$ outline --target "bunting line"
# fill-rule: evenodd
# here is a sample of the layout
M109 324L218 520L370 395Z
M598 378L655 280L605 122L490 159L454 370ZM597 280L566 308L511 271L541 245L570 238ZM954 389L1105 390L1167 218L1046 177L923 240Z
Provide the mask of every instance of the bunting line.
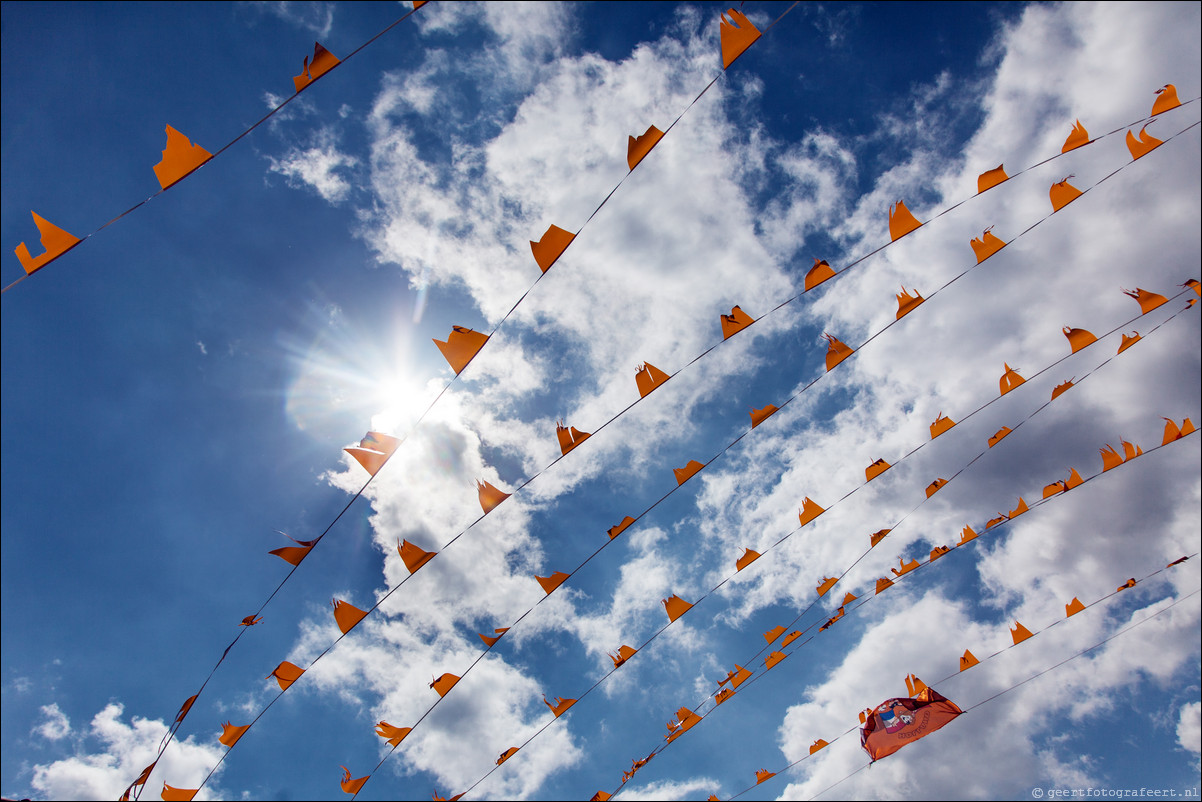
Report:
M406 13L340 60L299 88L266 114L208 157L199 165L173 182L135 204L82 237L75 243L32 271L20 277L0 290L1 295L36 272L102 231L155 199L219 156L231 147L274 116L312 85L414 14L424 2L418 2Z
M1149 622L1202 592L1201 588L1183 597L1176 599L1173 603L1141 620L1127 626L1089 647L1005 689L994 695L963 710L964 714L987 703L1084 655L1130 631ZM864 769L872 765L871 762L862 766L843 778L819 792L809 799L816 799Z
M394 593L402 587L408 580L413 574L411 573L405 577L395 586L387 593L376 602L372 607L368 609L364 617L365 617L375 611L385 601ZM632 521L631 523L636 522L644 517L648 514L657 506L669 497L673 493L680 488L684 484L679 484L675 487L674 487L662 496ZM440 547L439 551L433 556L435 556L443 551L458 540L461 537L477 523L486 517L487 513L484 513L476 518L469 526L456 535L449 541L447 543ZM603 549L607 546L613 541L609 540L596 549L591 555L585 559L585 561L578 566L569 574L563 579L564 583L569 578L574 575L580 570L599 553ZM703 465L702 467L706 467L711 464L724 454L737 443L741 441L746 435L750 433L751 429L745 432L725 447L716 455ZM309 668L316 664L317 661L331 650L336 646L338 642L350 632L350 629L353 629L355 625L356 627L358 622L357 622L345 632L336 639L327 649L322 652L310 663ZM549 597L549 594L542 597L516 620L508 627L510 629L517 625L539 605L545 599ZM484 651L480 653L477 657L463 674L459 675L458 679L461 679L469 673L489 651L491 651L492 646L488 646ZM411 731L417 727L437 706L445 697L440 695L439 699L435 701L427 711L418 720L410 729ZM824 373L817 378L809 384L808 384L792 396L786 401L782 404L782 408L808 389L814 384L821 379L823 375L827 375ZM1103 339L1110 334L1122 328L1141 317L1147 313L1142 313L1141 315L1137 315L1129 321L1113 329L1108 333L1103 335ZM702 599L706 598L711 593L715 591L731 578L735 575L733 573L720 583L712 590L701 597L693 604L699 603ZM540 475L544 471L540 471L528 479L516 488L515 488L514 492L516 492L527 485ZM1040 371L1032 376L1032 378L1041 374L1065 359L1074 354L1070 354L1062 358L1056 362ZM770 549L773 548L799 530L794 530L783 537L771 546ZM640 645L640 650L645 646L651 642L666 628L666 626L657 632L647 641L641 647ZM393 750L386 754L384 758L379 763L376 768L377 769L382 765L397 747L393 747ZM941 290L944 289L961 276L965 275L969 271L966 270L950 282L939 289ZM969 415L969 417L977 412L993 403L993 402L997 400L996 398L988 402L983 406ZM1186 289L1172 297L1174 300L1188 293L1190 290ZM228 750L218 762L217 767L216 765L213 770L214 772L224 759L227 754L228 756ZM986 452L982 452L968 464L969 466L983 455ZM1154 331L1156 331L1164 323L1161 323L1147 333L1150 335ZM953 480L964 470L963 468L952 476L949 481ZM545 725L544 727L536 732L535 735L531 736L531 740L544 730L546 729ZM592 687L594 688L603 680L608 677L608 674L601 678L603 679L597 681ZM1047 406L1047 402L1033 413L1032 412L1032 416ZM840 575L840 579L853 567L856 563L853 563L844 573ZM910 454L914 453L926 443L924 443L911 451L906 456ZM266 711L266 707L255 719L254 721L258 721L258 720ZM1110 361L1114 357L1110 357L1100 365L1098 367L1104 365ZM852 494L859 486L845 495L843 498L846 498ZM918 508L917 507L905 516L903 517L903 521ZM893 321L888 324L882 331L893 325L896 321ZM351 503L355 500L353 498L344 509L343 511L344 513ZM880 331L869 338L869 341L879 335ZM563 458L563 455L551 463L553 466L558 460ZM275 699L273 699L271 703L269 703L268 708L274 703ZM375 770L373 770L372 774L368 775L367 779L370 779ZM712 349L718 346L714 346L708 349L706 353L708 353L708 350L714 350ZM925 499L918 505L920 506L925 503ZM934 297L936 293L932 293L930 297ZM286 689L280 691L281 696ZM867 551L860 559L867 555ZM1179 313L1175 313L1170 319L1175 316ZM700 357L693 360L695 363ZM1021 422L1015 427L1021 426ZM328 526L326 532L330 531ZM322 537L324 537L325 532L323 532ZM199 787L204 787L204 782L203 784ZM210 777L212 776L212 772L210 772ZM205 782L207 782L208 778L207 776ZM857 564L860 561L857 559ZM280 698L277 695L276 699ZM583 698L583 694L582 696L578 698ZM681 371L677 371L678 374ZM482 781L485 778L481 778ZM543 469L545 472L546 468ZM332 528L333 524L330 525ZM592 688L589 689L591 692ZM633 403L638 403L637 401ZM613 418L612 420L608 422L612 422ZM548 468L551 466L549 464ZM261 613L262 608L260 608ZM359 492L362 493L362 490ZM842 501L843 499L838 500ZM288 574L291 575L291 572ZM804 615L804 612L801 614ZM857 351L860 349L856 349ZM1090 374L1086 374L1087 376ZM641 398L638 400L642 400ZM306 671L309 669L305 669ZM491 774L491 770L489 773ZM968 269L971 270L971 268Z
M738 573L743 569L739 568L733 573L729 575L711 589L705 593L700 596L697 600L693 602L690 608L695 607L704 599L711 595L715 592ZM665 625L658 630L649 638L640 645L635 651L636 654L641 652L665 630L675 621L671 619L668 624ZM586 697L588 694L605 680L612 674L616 672L616 671L619 666L615 666L615 668L604 675L599 679L583 693L578 697L577 696L577 701L579 701ZM518 747L519 751L523 748L552 724L557 719L553 719L549 721L542 727L538 730L525 742ZM464 792L465 794L470 792L472 790L481 782L493 773L499 767L499 763L498 766L493 768L489 770L489 772L478 780L470 787ZM767 549L766 548L765 553L781 543L788 538L800 531L801 527L799 527L787 534ZM794 624L798 620L805 615L805 613L809 611L817 601L815 601L808 607L796 618L792 621L783 629L782 628L782 633ZM742 661L743 664L749 664L754 661L757 660L768 647L765 647L759 651L750 661L746 660ZM868 552L864 552L866 553L856 560L851 566L840 575L840 579L845 576L848 571L865 556L866 556ZM790 655L799 649L811 640L812 640L813 636L812 636L801 643L791 652L785 657ZM1029 415L1027 419L1029 419L1046 407L1050 401L1042 405ZM1040 501L1036 502L1031 505L1031 510L1038 506L1050 499L1046 498ZM856 609L869 601L873 598L875 598L875 596L865 598L859 605L851 609ZM1114 357L1110 357L1102 363L1097 368L1093 369L1096 370L1101 367L1108 363ZM694 708L693 712L695 712L705 705L705 700ZM982 456L986 452L983 452L967 464L970 465ZM1087 482L1101 474L1096 474L1098 475L1092 476L1088 479L1084 479L1082 483ZM380 761L380 766L392 752L390 751L386 757ZM1146 453L1150 453L1156 449L1151 447ZM756 681L760 675L755 676L757 677L753 677L751 681ZM927 500L925 499L918 505L920 506ZM915 511L912 509L911 513L907 513L907 517ZM653 751L652 755L657 754L658 750ZM526 614L523 614L522 618L531 611L528 610ZM998 528L996 527L987 527L987 531L991 528ZM964 469L961 469L957 474L961 473ZM900 575L897 581L900 581L901 577ZM467 672L460 676L466 676ZM394 747L392 751L395 751L396 747ZM1158 324L1157 328L1161 327ZM1009 521L1004 521L1003 524ZM971 542L970 540L964 543ZM516 623L510 627L516 625L517 621ZM521 617L517 620L520 621ZM958 545L964 545L963 543ZM944 552L945 555L948 552ZM943 554L939 555L943 557ZM908 570L906 573L910 573ZM798 634L804 634L803 632ZM707 700L711 697L707 697ZM377 765L377 769L380 767ZM1175 314L1173 317L1177 316ZM915 510L918 508L916 506ZM477 658L478 663L479 658ZM473 667L475 664L473 662ZM1159 448L1160 446L1155 447ZM871 551L871 548L868 550ZM896 528L896 526L892 528ZM1089 372L1092 373L1093 371ZM541 604L541 598L540 601Z
M916 573L918 568L922 568L928 566L937 559L941 559L946 556L956 552L963 547L975 542L981 538L981 536L986 534L995 535L1014 518L1009 518L992 527L988 527L982 531L981 535L978 535L966 541L953 545L946 552L942 552L937 558L919 564L916 569L908 571L896 577L892 580L893 584L905 581L907 576ZM799 641L794 647L777 662L792 656L802 649L804 646L813 641L816 635L811 633L808 638L802 640L800 636L811 632L817 622L814 623L798 633L798 637L794 637L794 642ZM871 602L879 596L880 592L874 593L868 596L868 591L864 591L865 595L858 598L859 603L853 606L848 605L847 612L852 612ZM746 679L742 684L748 686L752 685L767 676L772 667L768 667L763 670L757 670ZM818 602L815 600L800 614L782 629L782 634L791 627L811 609ZM1055 495L1041 499L1031 504L1030 509L1032 511L1048 502L1065 494L1059 493ZM737 665L750 665L756 662L766 649L771 647L771 644L758 652L749 660L740 661ZM717 703L699 716L699 720L703 720L721 707L721 703ZM648 760L657 755L669 746L671 742L661 744L651 752L647 759ZM714 697L711 695L693 708L692 712L697 713ZM1104 470L1083 480L1083 484L1098 478L1109 471ZM1150 454L1159 449L1171 444L1172 443L1165 443L1148 449L1144 454ZM1010 648L1012 648L1015 643L996 652L981 660L983 662ZM1173 563L1148 575L1146 579L1172 567ZM825 629L843 619L843 616L839 616L821 629ZM1121 588L1113 593L1106 596L1096 602L1092 602L1089 606L1098 603L1103 600L1125 588ZM617 796L623 788L624 784L620 786L612 792L611 796ZM782 771L802 761L799 760L785 767ZM937 682L937 684L947 681L946 677ZM1188 559L1197 555L1195 554L1183 559ZM847 734L846 732L841 734L837 738ZM1045 630L1054 624L1044 628ZM1124 461L1123 465L1128 464ZM833 743L833 740L828 743Z

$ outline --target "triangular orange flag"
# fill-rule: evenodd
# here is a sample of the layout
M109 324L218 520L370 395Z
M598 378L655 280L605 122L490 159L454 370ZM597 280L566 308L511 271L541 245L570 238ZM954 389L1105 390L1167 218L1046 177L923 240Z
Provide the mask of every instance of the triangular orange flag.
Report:
M340 783L341 788L344 792L354 795L358 793L369 778L369 776L366 776L352 780L350 771L344 766L340 766L344 772L344 776Z
M161 798L167 802L191 802L200 789L193 789L179 788L171 786L164 782Z
M1000 395L1004 395L1024 383L1025 379L1022 377L1006 363L1004 363L1004 374L999 380Z
M667 381L670 377L662 371L649 363L642 363L636 371L636 383L641 397L645 397L651 392Z
M652 124L644 134L638 137L630 136L628 144L628 165L630 170L634 169L658 142L663 137L663 133Z
M286 690L303 674L305 670L288 661L283 661L264 679L275 678L281 689Z
M829 372L848 357L855 351L844 343L831 335L824 333L823 336L828 342L828 350L825 357L826 369Z
M486 481L477 480L478 498L483 511L486 514L490 512L511 495L500 490Z
M426 551L407 540L403 540L398 546L398 552L406 566L407 570L412 574L416 572L433 558L438 553L430 551Z
M723 66L724 71L761 36L760 31L740 12L732 8L720 17L720 38Z
M889 226L891 241L895 241L915 230L922 225L907 208L903 200L899 200L889 211Z
M169 125L166 125L167 145L162 152L162 160L153 168L163 191L191 173L212 158L212 154L199 145L195 145L184 135Z
M836 275L834 271L829 265L827 261L815 258L814 265L807 273L804 279L804 291L808 291L828 280Z
M730 315L725 314L721 315L721 326L724 340L728 339L735 334L754 323L753 319L737 305L732 308Z
M744 554L736 560L736 570L741 571L761 556L760 553L745 547Z
M1175 85L1171 84L1166 84L1163 88L1156 90L1157 97L1151 111L1150 116L1154 116L1177 107L1181 105Z
M536 579L544 591L546 595L549 595L565 581L569 578L569 574L557 571L548 577L536 576Z
M667 599L660 600L664 606L670 621L673 622L690 609L693 605L674 594Z
M706 466L696 460L692 460L687 463L685 467L673 470L678 486L682 485L698 472Z
M48 264L81 242L78 238L46 220L36 213L31 211L33 217L40 234L40 241L44 252L36 257L32 257L25 242L20 243L15 252L27 275L32 273Z
M367 612L339 599L333 599L332 604L337 625L342 632L346 634L366 616Z
M549 270L574 239L576 235L552 224L539 242L530 241L532 252L536 261L543 273Z
M276 556L295 566L299 565L319 539L304 541L297 540L285 534L289 539L298 544L298 546L281 548L270 551L269 553Z
M1063 154L1087 144L1091 141L1088 132L1078 119L1075 123L1062 148Z
M250 725L236 726L228 721L222 725L223 731L221 736L219 736L219 742L224 745L232 748L247 730L249 729Z
M915 290L914 295L910 295L903 285L901 293L895 295L898 304L898 308L896 314L896 319L899 320L925 301L925 299Z
M454 326L446 342L435 339L433 341L457 375L465 368L489 339L487 335L462 326Z
M306 55L301 74L293 77L295 91L298 93L304 89L327 72L339 64L341 61L319 43L315 42L312 61Z
M1053 209L1053 213L1058 211L1082 195L1081 191L1069 183L1068 179L1074 177L1070 175L1061 181L1051 185L1049 192L1050 201Z
M1149 134L1144 126L1137 138L1130 129L1126 135L1126 143L1134 161L1137 160L1161 145L1163 141Z
M826 510L813 501L807 496L803 503L803 507L799 512L799 517L800 525L803 526L814 520Z
M430 687L438 692L440 697L445 696L448 691L459 681L460 677L449 673L445 673L430 683Z
M380 721L377 726L375 732L378 736L386 740L387 743L395 748L399 745L410 732L412 728L404 727L397 727L384 721Z
M998 167L987 171L981 174L978 178L978 195L993 187L1007 180L1008 177L1004 169L1004 165L999 165Z
M1007 243L992 234L991 229L986 229L983 233L981 238L973 238L970 243L979 264L1006 246Z

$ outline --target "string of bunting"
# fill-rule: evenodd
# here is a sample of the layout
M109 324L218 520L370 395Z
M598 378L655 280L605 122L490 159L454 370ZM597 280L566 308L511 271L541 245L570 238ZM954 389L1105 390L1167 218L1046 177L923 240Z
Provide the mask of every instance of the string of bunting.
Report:
M489 511L491 511L491 508L487 506L487 501L488 501L486 497L490 493L492 493L504 496L504 497L498 500L497 499L493 505L494 509L497 503L498 504L506 498L509 496L506 494L500 494L496 489L491 487L491 486L486 483L482 483L481 488L481 496L482 506L486 510L485 515ZM978 266L981 263L990 256L1002 247L1010 243L1003 243L1000 245L995 246L993 249L988 251L984 253L977 247L976 248L976 243L974 243L974 250L976 253L978 261L977 262ZM908 308L905 309L903 313L901 307L905 305L905 303L901 297L899 296L898 301L899 299L899 314L903 315L909 311L915 306L919 303L921 303L921 300L917 301L917 303L914 303L914 299L909 299L912 305ZM337 606L344 609L347 616L350 616L363 611L359 611L349 605L345 605L343 602L343 605L339 605ZM835 342L832 337L831 347L828 353L828 368L834 366L830 364L831 360L830 356L831 352L835 352L837 357L838 356L837 347L835 344ZM421 552L419 549L419 559L423 559L427 560L431 557L432 557L434 553L425 552ZM843 357L839 358L834 361L834 364L837 364L842 361L842 358L845 358L846 355L850 355L852 349L847 349L847 353L843 354ZM1053 199L1053 203L1054 209L1053 213L1063 207L1066 204L1061 204L1058 208L1056 205L1054 197ZM1115 174L1120 170L1124 168L1120 167L1119 170L1114 171L1114 172L1102 179L1103 181L1107 179ZM1023 232L1024 234L1032 229L1040 222L1042 222L1042 218L1041 220L1027 229ZM730 331L727 332L727 336L731 336L733 333L737 333L737 331L741 330L741 328L737 328L733 331L734 332ZM369 470L370 473L372 471L372 467L370 466L365 462L363 466ZM909 231L906 231L902 233L897 235L898 239L900 236L904 236L905 233L909 233ZM733 316L734 315L730 316L724 316L724 321L722 322L726 323L728 318ZM697 471L693 471L693 473L690 473L686 478L686 480L691 477L691 475ZM527 484L535 477L531 477L531 479L526 481L523 485ZM1079 197L1080 194L1084 194L1079 191L1077 192L1080 193L1072 198L1073 199L1075 199L1075 197ZM573 439L572 446L573 448L575 444L579 443L574 440ZM567 451L571 449L569 448L568 448L564 450L564 455L566 455ZM395 587L392 592L391 590L389 596L393 592L398 588L399 588L399 584L396 589ZM375 439L376 438L382 437L379 435L374 435ZM480 516L482 517L475 519L478 521L477 522L483 518L483 516ZM452 542L460 536L458 534L454 540L453 538L451 542ZM968 272L967 270L963 272L965 273L961 273L961 276ZM568 576L563 576L563 579L567 579L566 578L571 575L566 575ZM358 624L358 620L362 619L360 618L353 623ZM573 430L573 435L576 435L575 430ZM879 335L879 331L877 335L873 335L873 339L874 337ZM750 325L750 323L746 323L744 326L745 328L745 325ZM405 556L403 551L401 556ZM357 459L359 456L357 453L356 455ZM361 462L364 462L363 459L360 459ZM305 545L302 541L302 547ZM1071 202L1070 198L1070 201L1067 201L1064 203ZM894 216L896 220L896 212ZM680 484L684 484L681 480ZM342 608L344 604L346 608ZM384 601L384 598L379 601ZM1055 186L1054 185L1053 190L1055 190ZM380 466L382 466L382 462L381 461ZM430 555L428 557L424 556L426 555ZM932 298L934 294L935 293L932 293ZM1097 182L1101 184L1101 181ZM909 229L913 231L913 228ZM1022 234L1018 235L1022 237ZM701 468L697 468L698 471ZM546 588L546 585L544 585L544 588ZM374 610L375 608L376 607L371 608ZM353 609L354 613L351 613ZM412 545L410 544L404 544L407 545ZM596 551L593 555L595 556ZM476 522L473 522L473 526L474 524ZM989 232L987 232L988 236ZM987 242L987 238L986 236L986 240ZM945 287L948 285L944 285ZM751 321L749 322L753 322L755 321ZM754 417L753 415L753 419L754 421ZM562 444L562 440L561 438L561 442ZM738 442L737 440L734 442ZM705 466L701 466L699 467L703 467ZM378 466L376 469L378 470ZM283 551L285 550L281 550L279 551ZM303 555L301 555L302 557L303 559ZM406 562L408 563L408 559ZM378 606L378 602L377 605L375 606ZM726 328L725 325L724 328ZM843 347L846 348L846 346ZM654 387L651 388L654 389ZM371 437L371 435L368 436ZM597 550L600 551L600 549ZM1189 129L1184 129L1187 130ZM1170 139L1172 138L1171 136ZM1011 242L1013 241L1012 239ZM844 271L839 271L842 272ZM955 280L954 278L953 281ZM950 281L949 284L951 283ZM939 288L942 289L944 288ZM678 480L679 482L679 477ZM307 549L306 552L307 554ZM552 578L547 578L550 579ZM557 584L556 587L558 586ZM348 608L350 609L345 609ZM679 487L679 483L678 486Z

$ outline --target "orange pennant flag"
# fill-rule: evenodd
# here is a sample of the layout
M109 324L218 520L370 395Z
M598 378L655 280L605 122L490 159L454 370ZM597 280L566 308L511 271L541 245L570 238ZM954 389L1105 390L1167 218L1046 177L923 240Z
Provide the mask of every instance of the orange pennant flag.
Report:
M877 459L865 469L866 481L870 481L889 469L891 465L883 459Z
M776 773L765 770L756 770L756 785L760 784L777 775Z
M730 315L725 314L721 315L721 326L724 340L728 339L735 334L749 326L755 321L737 305L732 308Z
M684 484L689 479L706 466L695 460L690 460L683 468L673 469L674 474L679 486Z
M740 12L732 8L720 16L720 38L723 66L724 71L761 36L760 31Z
M1007 243L992 234L992 227L983 232L982 237L972 239L970 243L979 264L1006 246Z
M430 683L430 687L438 692L441 697L445 696L454 685L459 681L460 677L449 673L445 673Z
M368 776L352 779L350 771L344 766L340 766L344 772L344 776L340 783L341 788L344 792L354 795L358 793L369 778Z
M368 613L344 601L334 598L332 604L337 625L344 635L347 633L363 619Z
M960 657L959 666L960 664L960 671L963 671L976 665L980 662L969 650L965 650L964 655Z
M519 747L510 747L510 748L501 753L496 761L496 765L500 766L507 760L519 751Z
M826 362L826 371L830 371L852 354L854 350L841 341L831 335L824 333L823 336L828 342L828 348L825 360Z
M786 628L779 625L767 631L763 635L768 644L771 644L785 632Z
M961 532L961 538L957 545L958 546L964 545L977 537L977 533L969 526L966 525Z
M1084 604L1075 596L1072 601L1066 605L1066 617L1070 617L1084 610L1085 608Z
M947 484L949 480L941 478L938 478L926 487L926 497L929 498L939 491L943 486Z
M397 727L384 721L380 721L375 730L375 734L386 740L387 743L395 748L399 745L410 732L412 728L404 727Z
M167 124L166 128L167 140L166 146L162 153L162 160L153 168L163 191L178 182L212 158L212 154L199 145L194 145L189 138Z
M667 381L670 377L662 371L649 363L642 363L636 371L636 382L641 398L646 396L651 392Z
M670 598L661 600L664 606L670 621L673 622L690 609L694 605L673 594Z
M486 481L477 480L478 498L483 511L486 515L494 509L511 495L500 490Z
M489 649L496 644L504 634L508 631L508 627L504 628L498 628L494 629L494 636L487 636L479 632L478 635Z
M1162 295L1138 288L1134 291L1123 290L1123 293L1137 302L1140 306L1142 314L1147 314L1167 302L1167 298Z
M978 195L993 187L1007 180L1008 177L1004 169L1004 165L999 165L998 167L983 173L978 177Z
M398 552L410 574L414 574L427 563L437 555L438 552L426 551L407 540L404 540L398 544Z
M460 326L453 326L452 331L445 342L436 339L432 340L457 375L465 368L489 339L488 335Z
M745 547L744 554L736 560L736 570L741 571L761 556L760 553Z
M1157 97L1153 105L1150 116L1154 116L1177 107L1181 105L1177 93L1175 85L1171 84L1167 84L1162 88L1155 91Z
M627 645L621 645L616 653L610 653L609 656L613 662L615 669L620 667L628 660L636 654L637 650Z
M576 703L577 699L567 699L557 696L555 704L549 703L544 695L543 701L551 710L556 718L560 716Z
M1022 377L1006 363L1004 363L1004 374L999 380L1000 395L1004 395L1024 383L1025 379Z
M1013 430L1006 426L1001 427L995 434L988 439L987 444L990 449L1011 433Z
M1132 156L1133 160L1137 160L1161 145L1163 141L1148 133L1145 127L1142 128L1138 137L1129 130L1126 135L1126 144Z
M305 670L288 661L283 661L264 679L275 678L281 690L286 690L303 674Z
M891 241L896 241L907 234L912 232L922 225L906 207L902 199L889 209L889 226Z
M874 547L882 541L891 531L891 529L882 529L870 535L870 548Z
M750 414L753 429L762 423L766 419L773 414L778 411L777 407L771 404L767 404L764 408L757 410L753 408Z
M1124 334L1122 336L1121 342L1116 354L1120 354L1141 339L1141 337L1138 332L1133 332L1131 336Z
M250 727L250 725L238 726L233 725L228 721L222 725L223 731L221 736L219 736L219 742L228 747L232 748L242 736Z
M898 306L895 319L899 320L925 301L925 300L916 290L912 297L903 285L901 293L895 295Z
M537 263L543 273L549 270L574 239L575 234L551 224L539 242L530 241L532 252Z
M1049 192L1049 197L1054 213L1058 211L1082 195L1082 191L1078 189L1069 183L1069 178L1076 177L1071 175L1060 181L1051 185Z
M954 421L946 417L940 412L935 420L930 426L930 432L932 440L956 425Z
M1033 635L1026 627L1016 620L1014 627L1010 628L1010 633L1012 637L1014 645L1016 645L1033 636Z
M628 169L633 170L659 141L665 135L652 124L643 135L638 137L630 136L628 144Z
M80 243L80 239L46 220L31 210L34 221L39 231L41 244L45 252L33 258L25 242L21 242L14 251L27 275L42 268Z
M836 275L834 271L829 265L827 261L815 258L814 265L807 273L804 279L804 291L808 291L828 280Z
M816 589L819 597L825 596L834 586L838 582L838 578L826 577L821 582Z
M200 789L193 789L179 788L171 786L164 782L161 798L167 802L191 802Z
M273 550L268 553L279 557L292 565L297 566L305 557L319 540L303 541L297 540L285 534L288 538L299 545L292 547L285 547Z
M304 60L301 74L293 77L295 92L299 93L320 77L339 64L341 61L319 43L315 42L313 55L311 60L306 56Z
M829 745L825 740L817 738L809 748L809 754L812 755Z
M608 535L611 540L617 537L631 525L635 522L635 519L629 516L625 516L620 523L607 530Z
M1073 386L1074 386L1074 382L1070 379L1056 386L1053 390L1050 400L1054 400Z
M1062 153L1066 153L1087 144L1091 141L1088 132L1078 119L1075 123L1062 148Z
M1071 328L1066 326L1062 328L1062 332L1069 341L1072 353L1075 353L1097 341L1097 337L1087 330L1076 328Z
M800 525L803 526L814 520L826 510L813 501L807 496L803 503L803 507L799 512L799 517Z
M590 433L577 430L575 427L565 427L562 421L558 421L556 427L556 435L563 455L567 455L573 449L590 436Z
M549 595L560 586L563 582L569 578L569 574L558 571L548 577L536 576L536 579L546 595Z

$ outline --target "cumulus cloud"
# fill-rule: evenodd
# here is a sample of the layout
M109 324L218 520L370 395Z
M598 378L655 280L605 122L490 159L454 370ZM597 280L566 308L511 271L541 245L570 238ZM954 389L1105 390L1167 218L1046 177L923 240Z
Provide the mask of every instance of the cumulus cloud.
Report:
M976 194L976 177L1002 159L1012 173L1059 151L1071 121L1086 110L1095 136L1143 115L1162 76L1196 59L1196 11L1166 5L1116 14L1103 5L1033 6L997 35L993 76L967 88L946 72L876 119L871 146L901 155L885 169L862 158L864 144L818 128L784 141L735 122L732 110L760 92L717 83L593 217L595 206L627 173L620 157L626 137L669 122L716 70L713 30L682 10L673 30L618 61L562 49L573 25L562 7L498 10L486 3L482 19L492 38L469 59L476 90L496 103L480 118L451 120L435 145L428 133L436 110L455 109L466 63L448 49L431 51L419 69L386 77L368 118L370 194L360 234L383 264L462 296L484 331L507 314L537 274L526 244L555 223L579 239L520 306L455 389L369 488L375 538L390 596L365 640L324 660L322 687L367 702L378 716L420 716L425 704L397 692L471 660L477 645L459 631L506 626L542 597L532 575L570 569L577 544L550 524L615 497L612 524L673 487L667 468L712 455L748 426L745 408L821 381L739 443L621 543L622 566L553 595L507 638L515 655L490 654L453 704L482 735L454 760L440 759L457 724L440 715L405 756L455 788L534 728L550 668L533 655L583 649L599 676L610 652L663 626L658 600L671 593L699 595L728 574L744 546L765 551L795 526L806 495L833 509L719 592L710 618L692 615L655 644L655 667L636 660L607 693L648 701L646 683L699 694L758 637L747 622L809 606L818 581L856 563L824 605L850 591L869 597L875 579L1015 505L1074 468L1092 475L1105 438L1159 443L1161 416L1195 414L1199 381L1197 312L1149 332L1182 302L1136 324L1148 340L1113 360L1118 333L1040 378L1034 372L1068 352L1061 324L1105 332L1133 316L1136 305L1117 290L1138 285L1170 294L1197 262L1197 129L1109 178L1131 159L1118 135L1023 174L936 220L939 211ZM812 683L777 723L786 759L802 759L815 738L846 731L861 708L898 693L899 669L946 674L947 632L960 650L976 643L1006 645L997 617L1049 622L1072 596L1098 598L1132 573L1145 573L1199 547L1198 453L1190 446L1149 454L982 538L963 559L973 596L965 600L934 566L914 591L889 591L826 681ZM930 742L919 743L839 791L848 795L994 796L1018 793L1038 775L1077 785L1097 775L1097 765L1054 744L1058 727L1108 712L1107 694L1138 676L1165 685L1196 655L1197 603L1178 606L1056 676L1065 692L1049 707L1034 684L990 709L1006 726L980 732L958 723L962 756L945 770L929 771ZM633 401L632 368L644 359L679 376L499 508L410 580L395 551L400 538L434 550L479 515L471 483L481 477L509 490L558 456L551 434L556 417L587 430ZM1109 617L1087 617L1011 659L954 680L963 699L979 700L1171 603L1160 584ZM836 267L888 240L886 210L901 197L927 226L691 364L718 336L717 314L737 305L758 316L798 292L813 242L822 242ZM505 774L489 792L524 795L581 759L584 734L557 726L529 749L530 772ZM1003 363L1032 380L838 505L877 457L893 462L930 439L929 426L941 411L958 420L996 396ZM851 736L802 766L785 795L813 795L863 762ZM1008 241L1049 214L1048 187L1071 172L1087 194L978 267L968 242L988 227ZM824 378L822 331L856 346L895 320L898 286L917 288L929 301ZM1026 421L1070 375L1080 384L993 449L984 443L1000 427ZM440 5L420 23L425 36L456 29L468 11ZM313 654L332 638L328 626L313 626L296 653ZM405 650L407 683L374 668ZM356 491L362 476L350 461L332 483ZM1193 120L1179 113L1155 123L1166 136ZM927 502L922 490L936 476L956 480ZM1168 577L1176 591L1197 576L1193 565ZM694 789L648 778L656 795ZM895 530L865 558L869 532ZM953 132L976 114L982 121L965 141ZM707 642L727 634L722 655Z
M167 725L161 721L134 717L126 723L122 704L110 703L97 713L86 729L73 729L55 704L41 708L48 719L38 728L41 735L58 740L70 738L76 745L75 755L32 767L32 788L38 796L55 799L101 800L118 798L131 781L155 760L160 742L167 732ZM148 790L165 779L174 787L196 788L225 750L218 744L203 744L190 737L175 740L175 746L164 755L147 785ZM210 783L197 798L214 799L229 798L228 794Z
M339 150L333 132L327 128L321 128L315 136L313 145L306 148L291 148L282 158L268 157L271 163L269 170L285 177L291 187L309 187L329 203L337 203L346 199L353 187L346 173L358 164L358 159Z
M59 709L57 704L52 704L39 707L44 720L33 729L35 733L49 740L59 740L67 736L70 732L70 724L66 715Z
M1202 754L1202 702L1193 702L1182 707L1176 729L1177 738L1181 748L1196 755Z

